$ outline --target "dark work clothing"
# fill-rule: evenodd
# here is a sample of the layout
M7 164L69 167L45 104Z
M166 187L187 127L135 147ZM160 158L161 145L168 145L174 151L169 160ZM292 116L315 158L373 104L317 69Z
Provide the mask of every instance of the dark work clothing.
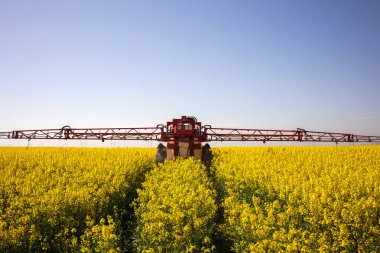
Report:
M157 149L156 154L156 161L155 159L156 164L160 163L164 163L165 159L167 158L167 154L166 149Z
M209 169L210 168L213 157L212 151L209 149L202 149L202 155L201 160L204 165Z

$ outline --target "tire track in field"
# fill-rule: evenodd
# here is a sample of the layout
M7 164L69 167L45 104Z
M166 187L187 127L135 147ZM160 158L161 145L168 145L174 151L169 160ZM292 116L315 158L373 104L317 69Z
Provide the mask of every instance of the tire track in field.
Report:
M226 195L225 190L225 186L218 180L216 176L216 172L217 168L213 165L209 167L204 167L206 170L209 178L212 183L215 190L217 194L216 197L215 202L218 208L215 219L216 227L212 240L216 248L216 252L221 253L227 253L232 252L232 241L226 237L221 228L221 225L225 223L224 209L223 205Z
M155 168L155 165L152 164L151 166L148 166L144 173L140 174L132 184L131 188L125 195L125 204L119 211L121 222L120 228L121 238L122 243L120 246L123 252L136 252L134 245L134 233L136 229L137 225L137 219L135 214L135 210L136 206L134 204L138 196L137 190L142 188L142 184L144 183L149 172Z

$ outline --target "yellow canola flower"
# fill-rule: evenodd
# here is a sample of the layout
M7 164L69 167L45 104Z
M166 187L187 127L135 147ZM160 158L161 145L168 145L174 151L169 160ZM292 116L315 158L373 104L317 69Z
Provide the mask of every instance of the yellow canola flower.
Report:
M181 159L166 161L164 165L159 166L147 174L146 181L142 184L143 188L138 193L136 214L138 224L136 234L137 239L136 243L138 252L211 252L214 248L210 239L214 231L217 206L215 202L216 196L216 192L213 188L204 166L198 161L190 158L185 160Z
M380 146L359 146L357 147L283 147L227 148L214 149L215 156L214 163L217 181L224 194L224 213L225 223L221 225L221 229L227 238L231 238L235 252L374 252L380 252L380 225L378 220L380 209Z
M222 245L215 245L215 236L220 234L229 241L234 252L380 252L380 146L358 146L354 147L293 147L227 148L213 149L214 157L213 165L208 172L201 163L192 159L178 159L154 166L154 149L20 148L0 148L0 252L123 252L130 249L131 241L123 241L121 235L125 229L134 230L134 244L136 252L213 252ZM137 228L131 219L133 206L137 220Z
M117 252L122 241L118 238L120 230L121 216L133 199L135 190L143 181L145 173L153 167L154 161L154 149L138 149L114 148L110 149L92 148L0 148L0 252L39 252L43 251L56 252L74 252L85 251L89 241L94 247L90 250L100 251L113 249ZM92 220L93 224L86 223L86 217Z

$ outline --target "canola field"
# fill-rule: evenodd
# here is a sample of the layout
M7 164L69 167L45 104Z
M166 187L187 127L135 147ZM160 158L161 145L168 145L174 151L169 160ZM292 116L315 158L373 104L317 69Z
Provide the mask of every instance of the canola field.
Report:
M211 167L207 168L199 161L192 159L178 159L155 165L154 160L155 148L0 148L0 252L380 252L380 146L329 147L258 147L246 148L238 147L213 149L214 159Z

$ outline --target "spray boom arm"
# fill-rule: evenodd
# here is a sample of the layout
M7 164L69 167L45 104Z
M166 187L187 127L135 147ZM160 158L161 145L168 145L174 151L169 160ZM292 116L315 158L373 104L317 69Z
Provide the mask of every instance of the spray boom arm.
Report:
M67 140L71 139L90 140L99 140L103 141L108 140L159 140L163 130L163 125L159 125L156 127L148 127L126 128L70 128L69 126L65 126L60 129L51 129L29 130L17 130L10 132L0 132L0 138L19 139L63 139Z
M20 130L8 132L0 132L0 139L61 139L70 140L74 139L85 140L99 140L103 141L108 140L153 140L167 142L177 142L196 143L216 141L259 141L264 143L271 141L286 141L309 142L380 142L380 136L374 136L356 135L349 133L339 133L327 132L309 131L299 128L296 130L275 130L253 129L223 128L215 128L208 125L202 126L201 122L197 122L196 118L183 116L179 119L167 122L167 125L160 124L155 127L117 128L72 128L65 126L59 129Z
M208 141L261 141L264 143L268 141L287 141L310 142L380 142L380 136L371 136L357 135L346 133L320 132L316 131L308 131L304 129L299 128L296 130L275 130L253 129L243 129L221 128L213 128L210 126L205 126L205 132L207 132Z

